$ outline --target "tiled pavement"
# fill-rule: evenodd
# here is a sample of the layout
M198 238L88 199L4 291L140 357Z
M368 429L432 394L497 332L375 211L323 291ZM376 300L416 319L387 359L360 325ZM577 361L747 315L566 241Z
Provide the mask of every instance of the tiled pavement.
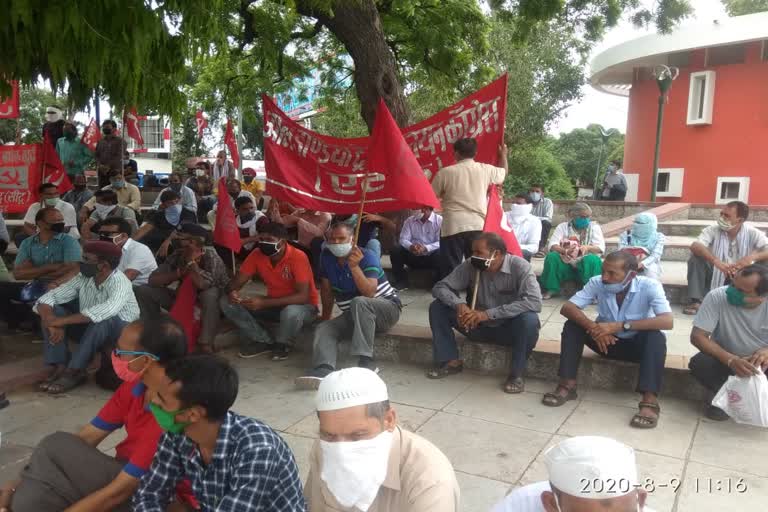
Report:
M462 489L462 510L470 512L484 512L514 487L546 478L541 456L544 449L568 435L596 434L610 436L636 447L642 479L655 486L648 504L659 512L763 509L768 492L768 431L727 423L713 423L699 416L700 404L662 397L662 415L658 429L650 431L635 430L627 426L638 399L637 395L581 389L580 399L555 410L540 405L541 395L550 389L551 383L528 380L526 393L513 397L499 391L499 378L466 373L441 381L426 380L423 368L385 362L382 375L387 383L402 425L428 438L446 453L453 463ZM309 451L317 432L317 421L313 409L313 393L294 390L293 380L307 362L300 355L279 364L264 359L238 360L228 351L240 372L241 386L235 410L259 418L279 430L295 452L303 476L307 476ZM2 443L0 450L0 481L14 477L35 444L45 435L56 430L74 431L92 417L109 395L90 384L57 399L29 390L10 393L11 406L0 412ZM106 440L102 449L110 453L119 439L119 433ZM668 485L681 482L676 493ZM736 486L740 478L747 490L741 494L742 485ZM550 325L558 325L556 317Z

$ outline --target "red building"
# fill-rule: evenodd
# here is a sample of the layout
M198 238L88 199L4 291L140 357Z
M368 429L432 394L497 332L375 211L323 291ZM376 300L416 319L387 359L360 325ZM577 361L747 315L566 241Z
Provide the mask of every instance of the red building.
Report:
M592 62L591 83L597 90L629 97L629 106L623 167L628 181L627 200L649 201L651 193L659 91L653 71L663 65L678 68L680 73L669 89L663 120L657 199L661 202L722 203L739 199L753 205L768 205L768 12L725 19L679 29L667 35L649 35L613 47L599 54Z

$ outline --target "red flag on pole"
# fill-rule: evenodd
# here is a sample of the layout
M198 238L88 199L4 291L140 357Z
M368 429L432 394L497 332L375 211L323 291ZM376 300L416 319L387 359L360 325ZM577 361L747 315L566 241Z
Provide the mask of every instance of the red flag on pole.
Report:
M123 120L127 135L136 141L137 145L142 146L144 145L144 143L139 124L139 118L135 107L133 107L128 111L126 111L124 120Z
M402 208L418 208L424 206L429 206L440 209L440 203L413 152L405 140L401 131L383 100L380 99L370 140L368 155L368 169L374 173L380 173L397 183L396 197Z
M86 128L81 139L81 143L87 146L92 152L95 151L98 141L102 139L101 131L96 123L95 119L92 118L90 122Z
M213 238L215 243L231 250L235 253L239 252L241 248L241 242L233 208L231 207L229 195L226 186L226 180L222 178L218 183L218 193L219 201L216 212L216 218Z
M196 318L195 311L197 292L190 276L186 276L178 288L174 303L169 312L169 315L180 323L186 335L189 354L194 351L201 328L200 318Z
M224 141L229 150L231 158L235 168L239 168L240 158L236 137L235 137L233 125L231 119L228 119L227 121Z
M50 143L48 133L45 131L44 138L42 160L42 183L51 183L57 186L59 193L62 194L74 188L67 175L64 167L53 145Z
M208 121L204 116L202 110L197 110L196 115L196 124L198 131L198 138L202 138L203 134L203 130L208 126Z
M514 233L506 218L502 209L501 204L496 185L489 186L489 195L487 211L483 231L495 233L499 235L504 241L506 245L508 253L522 258L522 251Z

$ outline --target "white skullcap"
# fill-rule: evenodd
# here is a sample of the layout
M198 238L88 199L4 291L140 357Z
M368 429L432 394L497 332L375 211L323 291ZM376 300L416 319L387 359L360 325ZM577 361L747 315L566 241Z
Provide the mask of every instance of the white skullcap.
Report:
M375 372L368 369L357 367L352 367L331 373L321 381L316 397L316 411L331 411L387 401L388 395L386 384Z
M582 436L567 439L552 447L545 453L544 461L548 471L550 483L565 494L588 499L610 499L626 495L635 489L638 482L637 470L634 450L630 447L610 438L595 436Z

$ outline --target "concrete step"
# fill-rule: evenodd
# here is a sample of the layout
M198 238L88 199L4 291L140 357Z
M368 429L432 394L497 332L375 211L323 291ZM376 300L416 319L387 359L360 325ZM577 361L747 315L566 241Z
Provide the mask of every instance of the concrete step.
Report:
M667 236L664 252L662 258L662 262L684 262L688 260L690 256L690 246L697 238L693 236ZM615 236L606 238L606 249L608 253L618 249L618 236Z
M703 229L714 224L713 220L695 219L677 220L663 221L659 222L659 231L669 236L698 237ZM768 233L768 222L760 221L755 222L749 222L749 224L763 231Z

